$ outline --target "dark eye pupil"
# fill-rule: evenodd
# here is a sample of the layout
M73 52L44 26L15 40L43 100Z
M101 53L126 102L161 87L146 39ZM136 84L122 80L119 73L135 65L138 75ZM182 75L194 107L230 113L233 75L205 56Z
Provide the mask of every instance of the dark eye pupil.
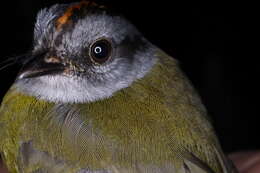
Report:
M98 46L97 48L96 46L94 50L95 54L98 54L102 53L102 48Z
M91 46L90 57L93 63L94 62L100 64L104 63L105 62L110 58L112 50L112 46L110 42L111 41L105 40L107 39L102 39L97 41Z
M92 50L93 58L100 59L104 59L108 57L109 55L109 48L108 44L104 42L99 42L101 43L97 43L94 45Z

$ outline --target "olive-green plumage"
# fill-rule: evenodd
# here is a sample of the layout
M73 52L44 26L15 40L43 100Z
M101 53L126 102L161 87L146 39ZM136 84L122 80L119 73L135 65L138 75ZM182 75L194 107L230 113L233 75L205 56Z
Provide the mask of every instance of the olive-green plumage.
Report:
M10 172L76 172L82 169L92 170L108 170L114 173L121 172L131 173L138 172L173 172L188 173L213 172L217 173L233 171L223 154L207 117L207 113L198 96L187 79L180 70L176 61L162 52L157 51L158 61L144 77L136 81L130 86L115 93L112 97L94 102L77 104L53 103L20 93L13 86L3 100L0 111L0 148L4 160Z

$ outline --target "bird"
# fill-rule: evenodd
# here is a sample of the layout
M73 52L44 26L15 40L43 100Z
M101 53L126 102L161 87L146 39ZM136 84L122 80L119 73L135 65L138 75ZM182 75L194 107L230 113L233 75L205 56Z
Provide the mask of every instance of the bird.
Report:
M115 12L111 8L93 1L83 1L65 4L57 4L39 11L36 19L32 49L28 55L22 59L22 66L15 81L6 94L1 104L0 113L0 150L3 161L11 173L178 173L236 173L236 169L223 152L205 107L196 91L189 80L179 66L178 61L146 39L138 29L122 15Z

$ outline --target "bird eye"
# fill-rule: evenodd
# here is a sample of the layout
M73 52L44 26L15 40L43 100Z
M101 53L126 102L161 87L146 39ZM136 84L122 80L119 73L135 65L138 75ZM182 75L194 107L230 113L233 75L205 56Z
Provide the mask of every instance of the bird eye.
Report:
M93 45L92 43L90 55L92 61L94 61L96 63L101 64L105 62L110 58L111 54L112 47L110 42L108 40L104 39L96 41Z

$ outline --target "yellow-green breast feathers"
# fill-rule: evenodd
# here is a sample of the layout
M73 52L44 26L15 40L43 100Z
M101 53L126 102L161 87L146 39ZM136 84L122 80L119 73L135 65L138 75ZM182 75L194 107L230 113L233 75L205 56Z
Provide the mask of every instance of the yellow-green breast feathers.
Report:
M197 95L186 78L179 69L175 60L160 51L158 54L159 60L145 77L136 81L129 87L117 92L110 98L91 103L79 104L56 104L40 100L36 98L19 93L13 86L5 97L0 110L0 149L8 167L12 172L17 172L21 167L29 172L39 170L44 166L53 171L54 164L60 172L63 168L72 172L84 168L92 170L108 169L112 171L133 172L145 170L165 168L166 172L171 169L180 169L185 164L201 165L201 170L221 172L226 161L222 154L212 128L207 119L207 114ZM35 160L25 160L28 153ZM29 146L30 152L25 152L25 144Z

